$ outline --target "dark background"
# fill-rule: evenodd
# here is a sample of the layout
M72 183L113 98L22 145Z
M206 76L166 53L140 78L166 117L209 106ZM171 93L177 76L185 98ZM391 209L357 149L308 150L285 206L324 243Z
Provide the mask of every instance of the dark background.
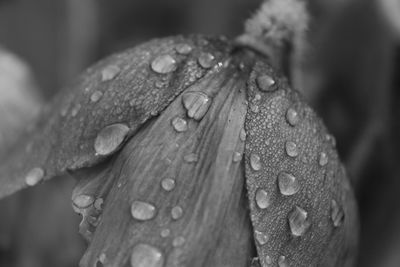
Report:
M310 47L297 71L301 78L295 84L323 118L331 132L336 136L338 149L352 179L360 206L361 226L361 241L358 266L372 266L395 267L400 266L400 144L400 107L399 103L400 69L400 57L399 48L400 32L391 27L385 14L377 6L378 0L309 0L313 19L308 36ZM38 90L34 92L47 102L64 86L70 83L85 68L97 60L113 52L138 44L151 38L190 33L223 34L232 38L242 33L243 23L259 6L261 1L250 0L36 0L1 0L0 5L0 45L18 56L27 63L31 70ZM77 233L79 221L78 215L73 214L70 204L71 189L74 183L71 179L57 179L49 183L20 193L0 202L0 266L21 267L76 266L84 249L83 242Z

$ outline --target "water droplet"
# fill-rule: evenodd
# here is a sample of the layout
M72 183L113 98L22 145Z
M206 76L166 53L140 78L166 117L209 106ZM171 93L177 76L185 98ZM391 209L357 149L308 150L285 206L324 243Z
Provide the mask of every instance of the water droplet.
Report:
M326 153L325 152L321 152L319 158L319 165L321 166L325 166L328 162L328 157Z
M272 260L270 256L267 255L265 258L265 263L268 265L272 264Z
M94 147L97 155L108 155L116 151L122 143L130 130L129 127L124 124L117 123L117 124L110 125L102 129L97 136L95 142Z
M276 90L275 85L274 87L275 83L271 76L267 75L263 75L258 77L257 77L256 81L258 86L260 90L266 92L270 92Z
M175 220L177 220L181 218L183 214L183 210L180 206L176 206L172 208L171 213L171 217Z
M91 96L90 98L91 102L95 102L94 103L99 101L101 98L103 94L101 91L95 91Z
M174 238L173 242L172 243L172 244L174 247L178 247L182 246L185 242L185 238L181 236L179 237Z
M254 98L255 101L259 101L261 99L261 95L257 93Z
M161 183L162 188L166 191L172 191L175 187L175 180L170 178L166 178L162 180Z
M76 104L71 111L71 116L74 117L77 115L81 108L81 105L80 104Z
M298 150L296 143L292 142L293 141L289 141L285 143L285 149L288 156L293 157L297 157L299 153Z
M158 73L163 74L169 73L175 71L177 67L177 63L175 59L172 56L168 55L157 56L152 62L151 65L152 70Z
M285 256L280 256L278 259L278 266L281 267L289 267L289 265Z
M144 221L149 220L155 217L156 211L156 210L155 206L149 203L140 201L133 201L131 205L131 214L133 218L137 220Z
M288 217L289 224L291 231L291 233L295 236L301 236L307 231L310 226L310 224L308 220L307 219L308 214L305 210L297 206L290 212L290 213Z
M334 148L336 145L336 140L334 136L329 134L326 134L326 137L325 137L327 141L331 143L331 144Z
M33 186L37 184L44 178L44 174L45 174L43 169L38 167L31 169L27 174L25 178L25 183L29 186Z
M215 57L210 53L201 53L198 59L200 66L207 69L212 67L214 62Z
M96 267L98 266L103 266L103 263L104 265L107 259L106 255L105 253L101 253L99 257L98 258L98 263L97 261ZM100 265L99 264L100 262Z
M120 70L121 69L117 66L113 65L109 66L106 67L106 68L102 70L101 74L102 78L102 81L108 81L113 79L119 74Z
M177 132L183 132L187 131L188 127L187 121L184 119L180 117L176 117L172 120L172 124L174 128Z
M188 162L189 163L193 163L198 161L198 155L193 153L189 154L184 156L184 161Z
M180 54L185 55L189 54L192 50L192 47L188 44L187 44L181 43L183 44L178 44L175 49L176 49L176 51Z
M73 202L73 205L80 209L83 209L88 207L93 204L94 200L93 196L83 194L75 197L72 202Z
M269 207L270 203L270 197L268 193L263 189L257 189L255 196L255 200L257 205L260 209L265 209Z
M169 236L170 234L170 230L168 229L163 229L160 234L161 236L161 237L165 238Z
M211 98L207 95L201 92L187 92L183 94L182 99L183 104L187 111L188 117L192 118L196 120L201 120L207 112L212 103Z
M255 113L258 113L259 111L259 106L254 104L253 103L250 107L251 111Z
M94 205L95 209L100 210L104 209L103 208L103 206L104 200L101 198L97 198L94 203Z
M233 162L237 162L241 161L242 157L242 154L239 152L234 152L233 155Z
M256 154L251 154L250 157L250 164L253 170L258 171L260 170L262 166L261 165L261 161L260 157Z
M144 244L137 244L133 249L131 256L131 266L134 267L162 267L164 264L164 258L162 252L158 249L150 245Z
M257 231L254 231L255 238L260 245L263 245L267 243L269 239L268 235L267 234L256 230Z
M294 126L298 124L300 119L298 112L293 108L289 108L286 113L286 119L288 123L292 126Z
M300 188L300 185L295 176L292 175L286 172L281 172L278 176L278 183L280 191L282 195L289 196L294 194L298 192Z
M331 218L333 223L335 227L337 227L341 226L344 220L344 211L339 207L338 203L334 200L332 200L331 203Z

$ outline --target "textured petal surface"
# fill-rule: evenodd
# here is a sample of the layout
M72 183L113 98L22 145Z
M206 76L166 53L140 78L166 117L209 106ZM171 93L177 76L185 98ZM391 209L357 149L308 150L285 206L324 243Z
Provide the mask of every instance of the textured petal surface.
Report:
M277 76L267 64L258 61L248 81L249 107L246 119L246 131L247 135L245 152L246 178L251 216L259 259L262 266L350 266L357 238L357 212L346 174L338 158L333 140L320 120L299 96L297 92L289 88L286 80ZM266 75L274 79L273 87L263 90L257 83L257 78Z
M105 157L114 153L119 148L116 143L126 140L136 132L140 126L150 118L158 114L186 88L202 77L210 67L216 64L225 56L230 47L224 41L197 36L193 36L188 38L178 37L154 40L127 51L109 57L87 70L75 84L68 88L44 109L38 121L33 123L30 128L17 143L14 150L2 155L0 170L0 198L8 195L25 186L25 177L32 169L39 168L43 170L43 177L32 177L36 180L44 180L61 174L68 170L74 170L84 167L92 166L100 161ZM116 123L124 125L118 129L129 127L128 131L119 132L118 138L114 138L109 143L99 147L109 149L96 155L94 144L97 136L106 127ZM212 59L206 67L202 66L198 61L205 53L212 55ZM191 49L181 50L182 45L188 45Z
M88 249L81 262L81 266L96 266L96 262L101 262L106 266L238 266L247 266L254 253L244 182L244 166L241 158L244 148L244 141L240 136L244 123L247 108L245 98L246 77L248 73L240 73L234 63L224 65L185 91L191 94L200 92L207 95L212 101L209 109L201 120L190 119L187 115L188 111L184 106L182 96L178 97L157 119L152 121L128 142L113 164L114 183L105 201L105 207ZM87 185L75 191L85 195L85 188L94 188ZM183 119L187 125L180 120L173 120L177 117Z

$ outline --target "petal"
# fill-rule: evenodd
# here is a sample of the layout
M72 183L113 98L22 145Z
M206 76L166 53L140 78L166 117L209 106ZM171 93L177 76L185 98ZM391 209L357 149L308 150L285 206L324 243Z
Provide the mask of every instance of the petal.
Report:
M190 119L186 115L187 111L182 103L182 96L178 97L157 119L152 121L130 140L116 159L112 173L117 174L111 190L107 197L101 221L95 230L91 243L81 262L81 266L95 266L98 261L108 266L247 266L254 251L251 234L250 221L248 217L244 183L244 167L241 161L234 160L235 153L243 153L244 143L240 138L240 132L244 125L246 108L244 91L247 73L237 74L237 64L233 64L216 71L188 89L184 92L200 92L210 96L212 103L201 120ZM187 127L186 131L178 131L172 123L177 116L186 121Z
M278 77L267 64L258 61L252 73L248 84L249 100L249 109L246 119L246 130L247 134L245 154L246 170L246 180L250 205L250 210L258 254L262 266L267 266L271 263L286 266L348 266L353 257L358 235L357 212L349 183L330 136L321 121L299 96L297 92L289 88L285 79ZM274 82L270 90L264 90L256 83L259 76L269 76ZM258 194L259 190L263 190L264 194Z
M65 90L51 103L44 110L38 121L18 141L14 149L2 157L0 171L0 198L10 194L26 186L24 178L33 169L41 169L43 174L41 178L34 180L49 179L57 175L63 174L66 170L75 170L85 167L93 166L119 149L122 143L135 133L149 118L158 114L186 88L202 77L208 70L200 66L198 59L205 52L213 54L215 60L212 64L218 63L231 48L223 41L197 36L186 37L177 37L154 40L127 51L109 57L88 69L75 84ZM176 51L182 44L189 44L192 48L189 54L183 54ZM107 143L103 145L95 144L98 134L111 140L99 140ZM118 126L107 130L103 130L111 125Z

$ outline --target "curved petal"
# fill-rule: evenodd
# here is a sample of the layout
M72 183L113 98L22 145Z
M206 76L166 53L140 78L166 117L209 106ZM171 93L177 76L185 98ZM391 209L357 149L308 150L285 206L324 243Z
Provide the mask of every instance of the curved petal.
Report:
M95 266L100 262L107 266L243 266L248 265L254 252L244 184L244 166L241 160L245 142L240 137L240 133L243 128L246 109L244 88L248 73L237 73L237 63L224 67L186 90L183 95L178 97L157 119L152 121L130 140L118 156L114 164L112 173L118 173L105 202L105 207L88 249L81 262L81 266ZM204 117L194 116L193 107L200 111L208 102L197 103L204 95L209 96L211 103L206 112L200 112ZM196 103L187 103L188 99L192 100ZM187 118L192 115L194 119Z
M39 119L18 141L14 150L2 156L0 171L0 198L10 194L28 185L33 185L43 179L47 179L63 173L67 170L74 170L94 165L117 150L123 141L135 134L141 125L167 107L170 102L186 88L202 77L210 68L221 60L231 48L225 41L198 36L184 37L176 37L154 40L127 51L109 57L87 70L75 84L68 88L46 107Z
M258 61L248 81L249 109L246 119L246 130L247 134L245 155L246 169L246 178L251 216L259 259L262 266L276 265L283 266L350 266L358 236L357 211L347 177L337 155L333 140L320 120L299 96L297 92L289 88L285 79L278 77L268 65Z

